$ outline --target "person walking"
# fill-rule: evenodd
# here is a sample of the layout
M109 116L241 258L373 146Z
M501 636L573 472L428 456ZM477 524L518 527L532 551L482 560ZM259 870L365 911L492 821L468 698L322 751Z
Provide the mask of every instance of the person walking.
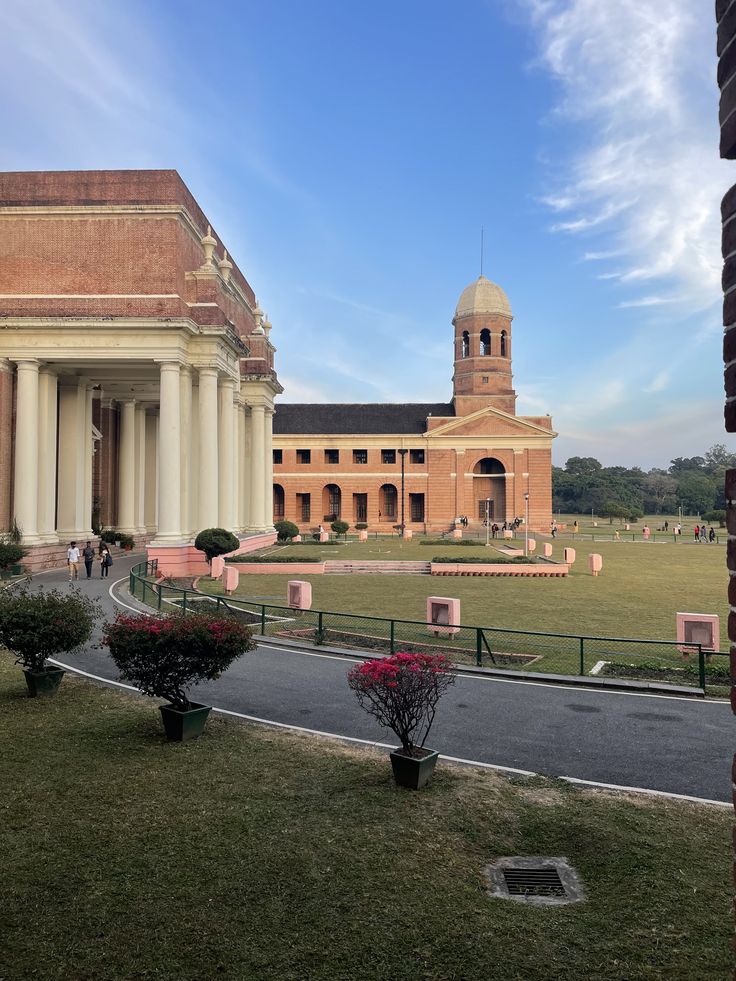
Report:
M707 530L705 524L702 524L700 530L700 542L707 542Z
M555 539L557 534L557 526L555 521L553 519L551 527L551 535L553 539Z
M709 530L708 537L709 542L712 543L715 541L716 537L715 531L713 527L711 526Z
M102 548L101 548L99 557L101 572L101 578L108 578L109 568L113 563L112 557L107 545L103 544Z
M86 579L92 579L92 571L94 556L94 550L91 545L91 541L87 541L82 553L86 572Z
M67 554L69 574L69 581L77 580L78 576L78 565L80 557L80 552L75 541L71 541Z
M696 524L694 528L694 539L696 542L699 541L700 533L700 529L699 525Z

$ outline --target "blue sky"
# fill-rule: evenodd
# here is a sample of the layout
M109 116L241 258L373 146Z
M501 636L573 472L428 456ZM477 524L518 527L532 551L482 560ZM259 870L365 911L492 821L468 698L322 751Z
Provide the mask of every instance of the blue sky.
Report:
M719 199L736 177L733 165L719 161L713 15L699 0L622 0L603 4L598 0L414 0L241 2L26 0L0 6L0 167L5 170L176 167L210 217L273 321L279 372L289 401L434 401L450 398L452 366L451 319L460 291L478 275L480 226L485 226L485 274L505 288L514 311L514 368L519 413L551 413L557 432L555 463L575 454L596 456L606 464L660 466L721 441L736 449L723 432L720 304Z

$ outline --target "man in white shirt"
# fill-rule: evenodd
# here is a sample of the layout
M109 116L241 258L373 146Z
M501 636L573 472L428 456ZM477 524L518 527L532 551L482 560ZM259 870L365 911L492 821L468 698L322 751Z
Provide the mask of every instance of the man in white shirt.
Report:
M78 578L78 565L80 557L80 552L75 541L72 541L68 550L68 556L69 578L70 582Z

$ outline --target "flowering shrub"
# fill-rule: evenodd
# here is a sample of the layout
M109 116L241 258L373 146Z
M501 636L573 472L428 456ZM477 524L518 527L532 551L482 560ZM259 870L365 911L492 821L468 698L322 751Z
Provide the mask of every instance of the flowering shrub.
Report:
M186 689L201 681L216 679L238 657L255 647L249 628L237 620L203 613L184 615L176 614L161 618L139 615L118 614L113 622L106 624L103 643L109 647L111 655L123 678L148 695L167 699L176 709L187 710L190 705Z
M34 672L44 672L46 659L56 654L72 651L89 639L99 612L98 604L75 589L69 591L47 590L32 592L26 587L0 591L0 644L16 656L17 663Z
M390 728L400 740L405 754L410 756L423 747L434 720L437 704L441 696L455 681L454 675L450 673L451 663L446 655L401 652L387 658L370 660L357 665L348 673L348 684L355 693L361 706L383 726Z

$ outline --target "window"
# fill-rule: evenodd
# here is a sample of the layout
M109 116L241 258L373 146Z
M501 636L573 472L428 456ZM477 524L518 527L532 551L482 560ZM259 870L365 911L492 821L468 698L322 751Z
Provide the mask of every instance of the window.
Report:
M338 485L330 484L324 488L323 495L323 503L324 511L323 520L331 522L336 520L340 517L341 507L341 491Z
M396 520L397 514L397 503L398 497L396 485L386 484L380 488L379 499L379 519L382 518L386 520Z
M311 449L296 449L296 460L297 464L311 464Z
M507 333L505 330L501 332L500 338L501 356L507 356Z
M339 464L339 450L335 449L326 449L325 452L325 463L333 465Z
M285 499L284 488L278 484L273 484L273 515L274 521L280 520L284 518L285 510Z
M279 465L283 463L283 451L280 449L273 449L273 464Z
M396 451L391 449L381 449L381 460L382 464L396 464Z
M297 505L297 512L300 513L302 522L309 522L311 519L311 495L307 493L301 493L296 495Z
M361 449L359 450L353 450L353 464L368 464L368 451L365 449Z
M425 451L422 449L411 449L410 452L410 464L424 464L425 460Z
M462 335L461 352L461 357L465 358L469 356L469 335L468 331L464 331Z
M424 522L424 493L412 493L409 495L410 501L410 512L411 516L410 520L413 522Z
M491 335L489 329L483 329L480 333L480 352L482 356L491 355Z
M484 384L488 384L489 382L489 376L482 376L482 383Z
M353 507L354 521L359 522L367 522L367 493L360 493L358 494L353 494Z

